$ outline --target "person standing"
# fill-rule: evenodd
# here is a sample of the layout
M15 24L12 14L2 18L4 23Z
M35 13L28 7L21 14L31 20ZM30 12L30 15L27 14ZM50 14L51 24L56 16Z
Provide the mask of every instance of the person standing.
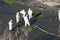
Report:
M32 11L29 7L28 14L30 20L32 17Z
M11 19L8 24L9 24L9 29L11 32L12 28L12 23L13 25L12 20L13 19Z
M27 15L26 15L24 16L23 17L25 22L25 26L28 26L26 25L30 26L30 25Z
M20 18L19 12L17 12L16 15L16 23L18 23Z
M58 18L60 22L60 10L58 10Z

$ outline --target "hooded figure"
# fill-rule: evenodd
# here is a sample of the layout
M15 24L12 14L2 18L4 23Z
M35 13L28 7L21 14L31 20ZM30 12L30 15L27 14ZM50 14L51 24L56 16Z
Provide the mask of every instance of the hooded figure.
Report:
M24 9L19 12L24 16L26 15L26 13Z
M25 16L23 16L25 22L25 26L28 26L26 25L30 26L30 25L27 15Z
M60 22L60 10L58 10L58 18Z
M29 7L28 14L30 20L32 17L32 11Z
M19 12L17 12L16 16L16 20L17 24L19 21L20 15L19 17Z
M12 28L12 23L13 25L12 20L13 19L11 19L8 24L9 24L9 29L11 32Z

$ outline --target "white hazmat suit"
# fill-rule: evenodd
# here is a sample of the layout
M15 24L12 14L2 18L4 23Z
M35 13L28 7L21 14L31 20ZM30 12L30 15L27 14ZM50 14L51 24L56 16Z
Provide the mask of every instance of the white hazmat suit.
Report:
M30 26L30 25L27 15L25 16L23 16L25 22L25 26L28 26L26 25Z
M58 18L60 22L60 10L58 10Z
M32 11L29 7L28 14L30 20L32 17Z
M13 19L11 19L8 24L9 24L9 29L11 32L12 28L12 23L13 25L12 20Z
M19 17L19 12L17 12L16 16L16 20L17 24L19 21L20 15Z
M24 9L19 12L24 16L26 15L26 13Z

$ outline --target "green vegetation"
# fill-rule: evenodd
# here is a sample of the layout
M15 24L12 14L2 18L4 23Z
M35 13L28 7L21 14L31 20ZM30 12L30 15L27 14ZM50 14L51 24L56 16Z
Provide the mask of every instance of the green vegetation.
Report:
M44 15L40 15L38 18L39 20L43 20L45 16Z
M32 8L33 13L35 13L36 14L41 12L41 10L40 9Z
M3 0L5 3L10 4L14 4L13 0Z

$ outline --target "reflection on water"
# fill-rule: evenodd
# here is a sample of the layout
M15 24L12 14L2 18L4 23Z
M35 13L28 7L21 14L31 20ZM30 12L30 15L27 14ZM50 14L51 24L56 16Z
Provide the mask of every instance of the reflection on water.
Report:
M60 36L60 23L58 29L58 33Z

